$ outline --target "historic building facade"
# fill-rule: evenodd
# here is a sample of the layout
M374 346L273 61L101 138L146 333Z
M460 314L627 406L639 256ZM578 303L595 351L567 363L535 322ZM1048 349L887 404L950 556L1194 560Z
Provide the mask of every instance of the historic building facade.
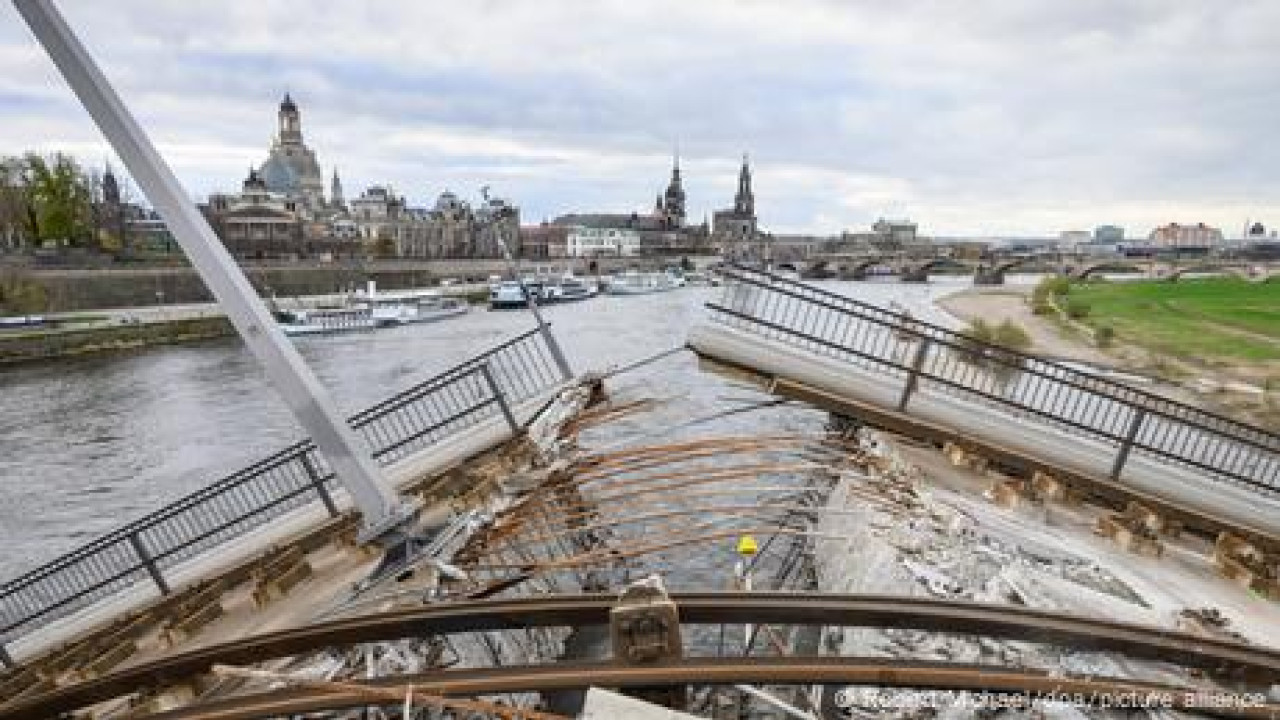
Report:
M507 243L513 253L519 253L519 209L507 201L499 198L486 198L477 209L450 191L443 191L431 208L407 207L404 198L385 187L375 185L350 202L350 218L356 229L357 236L368 246L376 248L379 254L421 259L452 258L498 258L503 256L502 243Z
M211 224L230 252L236 256L248 258L270 258L294 256L304 254L303 233L303 219L298 210L298 200L276 191L272 191L256 169L251 169L238 194L216 194L211 197L205 212Z
M744 155L739 175L737 190L735 194L733 207L716 211L713 215L712 232L715 242L724 250L736 245L753 243L757 240L758 232L751 172L748 157Z
M568 242L569 228L551 223L544 222L538 225L522 226L519 230L519 241L521 257L534 259L563 258L568 256Z
M678 155L673 160L671 176L664 192L658 194L651 213L570 213L556 218L552 224L566 229L564 248L566 256L585 257L696 254L709 252L709 231L706 224L691 226L687 224L687 208Z
M687 218L686 209L686 196L682 183L679 164L679 155L673 157L672 175L665 192L658 195L655 203L654 214L660 228L666 230L679 230L684 227Z
M1178 223L1170 223L1156 228L1149 234L1149 240L1158 247L1191 247L1204 248L1220 245L1223 241L1223 235L1220 229L1208 226L1202 222L1194 225L1182 225Z

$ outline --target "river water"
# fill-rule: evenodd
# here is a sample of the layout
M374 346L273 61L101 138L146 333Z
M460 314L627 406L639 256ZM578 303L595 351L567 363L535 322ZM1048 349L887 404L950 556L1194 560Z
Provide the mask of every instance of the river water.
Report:
M0 369L0 582L199 488L301 437L297 424L237 338ZM528 312L474 310L468 315L433 324L296 340L304 357L348 414L419 382L532 326ZM701 318L704 303L720 294L716 288L687 288L664 294L605 298L545 309L575 371L606 370L683 344L689 328ZM954 324L932 301L969 285L969 279L943 277L925 285L884 282L826 282L827 288L882 306L894 301L924 319ZM722 379L696 371L696 362L675 358L620 377L629 392L668 396L718 398L735 394ZM745 415L741 423L759 422Z

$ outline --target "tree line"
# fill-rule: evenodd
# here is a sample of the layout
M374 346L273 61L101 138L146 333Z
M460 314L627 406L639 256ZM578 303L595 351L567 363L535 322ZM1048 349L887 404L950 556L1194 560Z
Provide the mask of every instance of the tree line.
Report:
M123 224L119 207L108 207L104 200L104 185L102 177L97 171L87 171L72 157L63 153L41 154L30 152L22 156L0 156L0 249L17 250L41 247L75 247L111 251L119 249L122 243Z

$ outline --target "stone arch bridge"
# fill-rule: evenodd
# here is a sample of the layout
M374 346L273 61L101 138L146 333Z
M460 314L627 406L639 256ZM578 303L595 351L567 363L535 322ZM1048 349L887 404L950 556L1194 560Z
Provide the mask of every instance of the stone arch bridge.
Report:
M931 273L942 272L971 274L976 285L1003 285L1009 272L1023 267L1066 275L1075 280L1082 280L1106 272L1124 272L1139 273L1173 282L1193 273L1234 276L1251 281L1262 282L1280 276L1280 262L1199 259L1178 261L1118 258L1094 260L1056 254L1032 254L980 260L943 257L920 258L889 255L834 255L812 256L806 264L789 264L787 269L794 269L805 279L866 280L876 275L894 275L904 282L927 282Z

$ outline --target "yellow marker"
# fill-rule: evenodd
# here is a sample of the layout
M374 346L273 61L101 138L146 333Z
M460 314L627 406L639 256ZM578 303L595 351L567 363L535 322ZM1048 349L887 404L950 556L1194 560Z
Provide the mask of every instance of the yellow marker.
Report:
M737 552L742 555L755 555L758 551L758 547L754 538L750 535L744 535L739 538L737 546Z

